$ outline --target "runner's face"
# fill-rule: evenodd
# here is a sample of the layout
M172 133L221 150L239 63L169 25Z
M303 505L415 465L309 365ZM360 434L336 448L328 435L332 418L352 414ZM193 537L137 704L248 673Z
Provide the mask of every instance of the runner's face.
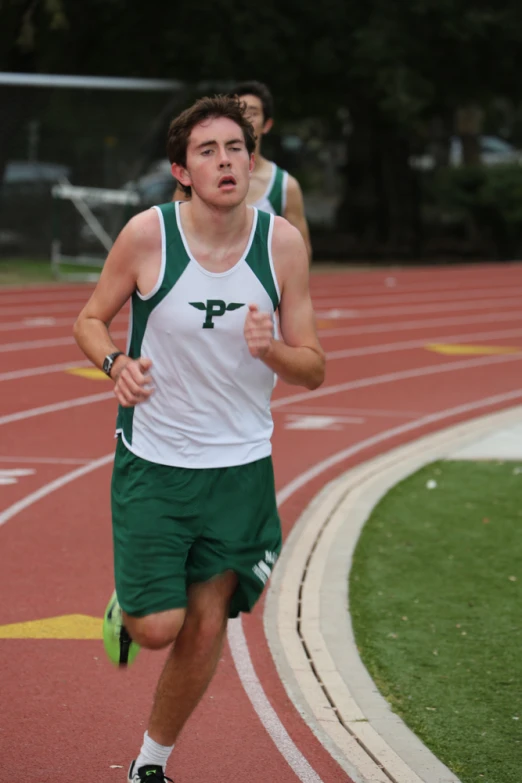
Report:
M268 132L272 126L272 120L265 121L262 102L260 98L256 96L247 94L240 97L240 100L246 104L245 116L253 125L258 140L258 144L262 136Z
M192 129L188 145L185 171L190 181L182 184L190 184L194 192L204 201L215 206L234 207L241 203L247 196L254 159L247 151L242 129L231 119L223 117L207 119Z

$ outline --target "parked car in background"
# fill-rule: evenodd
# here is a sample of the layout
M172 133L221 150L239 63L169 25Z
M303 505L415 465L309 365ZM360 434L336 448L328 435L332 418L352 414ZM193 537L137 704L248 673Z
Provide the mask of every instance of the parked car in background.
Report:
M145 174L134 180L125 183L121 188L135 191L139 195L143 207L165 203L171 201L176 187L176 181L171 172L171 165L168 160L159 160L152 164Z
M52 162L15 160L7 161L0 187L0 253L29 253L42 254L49 250L51 232L51 190L53 185L70 176L71 170L68 166Z
M516 148L505 140L496 136L484 135L479 137L480 162L485 165L509 164L513 163L518 164L522 163L522 151ZM452 136L450 139L448 161L450 166L461 166L463 161L462 142L459 136ZM409 161L412 168L422 171L432 170L436 164L435 157L429 152L422 155L412 156Z
M8 161L5 168L2 184L2 190L19 193L23 191L32 192L34 188L48 191L49 187L64 178L68 178L70 174L70 168L61 164L37 161Z

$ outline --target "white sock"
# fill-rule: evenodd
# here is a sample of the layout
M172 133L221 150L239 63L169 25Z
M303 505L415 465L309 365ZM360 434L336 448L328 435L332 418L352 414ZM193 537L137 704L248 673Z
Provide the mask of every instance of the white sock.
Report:
M135 771L146 765L152 765L161 766L165 770L166 765L174 746L164 746L159 744L152 739L146 730L143 742L138 758L136 760Z

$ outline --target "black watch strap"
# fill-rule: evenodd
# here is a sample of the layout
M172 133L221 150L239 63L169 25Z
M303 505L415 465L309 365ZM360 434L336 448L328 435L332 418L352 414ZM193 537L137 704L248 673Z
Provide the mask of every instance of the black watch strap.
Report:
M102 367L103 372L110 377L112 367L116 358L121 355L124 355L122 351L117 351L105 357Z

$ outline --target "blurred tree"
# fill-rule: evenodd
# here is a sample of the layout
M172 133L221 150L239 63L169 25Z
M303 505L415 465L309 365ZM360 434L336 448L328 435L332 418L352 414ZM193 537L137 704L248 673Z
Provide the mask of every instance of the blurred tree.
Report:
M515 0L508 0L500 5L490 0L478 4L473 0L372 0L366 4L344 3L344 11L335 12L334 34L345 37L347 53L343 84L353 121L353 132L349 142L349 156L346 174L346 196L340 212L340 222L360 236L387 243L400 250L406 245L417 255L420 223L418 211L421 203L418 177L407 163L417 136L422 141L430 122L441 119L447 142L451 133L462 133L467 163L474 163L477 153L476 135L480 130L480 107L504 94L519 102L522 94L520 82L517 78L521 37L522 6ZM345 27L338 19L348 19Z
M36 30L65 29L66 23L60 0L48 0L41 2L34 0L3 0L0 4L0 70L10 72L33 72L39 70L39 53ZM19 91L0 84L0 115L2 119L0 126L0 183L3 179L9 140L17 133L28 118L30 110L36 101L44 97L36 91L29 88Z
M347 138L346 192L338 216L338 227L370 248L380 246L390 252L419 252L419 177L407 163L415 144L425 140L435 121L444 137L464 128L466 158L472 161L477 155L469 122L470 107L482 107L493 98L508 96L516 103L522 98L522 84L519 78L522 37L522 4L517 0L416 0L323 0L319 5L313 0L267 0L257 5L248 0L180 0L176 3L151 0L145 5L137 0L82 0L81 7L77 0L3 0L0 4L0 66L5 70L175 78L213 90L218 82L258 77L274 89L279 117L320 117L331 124L333 135L349 122L350 132ZM457 111L461 121L455 126Z

